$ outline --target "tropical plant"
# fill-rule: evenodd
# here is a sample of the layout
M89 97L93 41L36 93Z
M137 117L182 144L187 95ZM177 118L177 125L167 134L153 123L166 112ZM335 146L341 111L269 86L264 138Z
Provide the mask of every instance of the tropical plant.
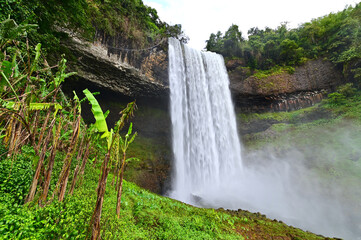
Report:
M132 136L132 124L131 122L127 133L124 137L124 141L121 135L119 134L118 133L118 138L116 142L115 151L119 151L123 156L122 161L117 160L116 166L117 184L116 182L117 190L117 198L116 213L118 217L119 219L120 217L121 197L122 193L123 179L125 167L127 163L134 160L139 161L139 159L134 157L128 158L126 157L126 153L129 146L134 140L137 135L136 131ZM118 156L120 155L119 153Z
M127 119L131 117L136 106L134 102L129 103L125 109L120 113L122 114L120 120L116 123L115 130L111 129L109 131L106 121L106 114L104 114L98 102L92 93L86 88L83 92L90 103L92 108L91 109L93 113L95 120L94 126L102 135L101 137L106 139L107 145L107 152L103 161L102 166L102 172L99 181L97 189L97 198L94 210L90 224L92 230L92 234L91 239L98 239L100 235L100 221L106 187L107 179L110 170L109 166L109 162L111 155L112 148L115 141L117 135L119 135L119 132L123 127Z

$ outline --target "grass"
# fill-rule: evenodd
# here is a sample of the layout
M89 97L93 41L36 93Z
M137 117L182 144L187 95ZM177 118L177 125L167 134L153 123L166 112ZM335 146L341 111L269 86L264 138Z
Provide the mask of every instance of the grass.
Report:
M278 75L286 72L290 74L293 74L295 70L294 67L288 66L276 66L268 70L258 70L252 75L255 77L259 79L263 79L274 75Z
M311 107L287 112L288 111L280 112L274 112L254 113L241 113L237 114L238 121L239 120L243 122L248 123L249 123L255 120L275 120L279 122L290 122L295 121L300 118L314 111L319 107L319 104L317 104Z
M102 239L273 239L277 238L288 239L325 239L319 236L289 226L277 221L268 219L264 216L239 210L235 212L223 210L206 209L193 207L175 200L152 193L139 187L133 183L125 181L123 191L121 213L121 219L117 218L115 213L116 203L116 193L114 188L111 184L112 174L109 175L101 221L101 233ZM60 203L56 201L43 208L39 208L36 203L26 205L18 204L19 195L25 195L30 184L32 175L16 174L11 175L13 182L22 181L21 188L17 188L1 178L0 187L0 239L83 239L88 238L90 232L88 227L96 198L95 190L98 183L99 170L88 164L83 181L78 184L73 196L67 196L64 202ZM14 173L21 169L28 168L28 161L26 157L20 157L14 167ZM9 159L1 159L0 166L7 166ZM1 172L7 176L8 172Z

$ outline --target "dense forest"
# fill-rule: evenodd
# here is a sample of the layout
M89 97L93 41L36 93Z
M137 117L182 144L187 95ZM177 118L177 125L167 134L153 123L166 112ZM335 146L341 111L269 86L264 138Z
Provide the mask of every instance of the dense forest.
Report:
M207 41L206 50L213 51L221 54L227 59L238 59L242 61L242 66L254 69L267 70L274 69L281 66L295 66L300 65L309 59L326 58L338 65L343 69L344 73L348 74L352 77L360 79L361 74L361 5L359 2L355 7L349 6L342 11L314 19L310 22L305 23L294 29L289 29L287 23L283 23L275 29L268 28L262 29L256 27L249 29L247 39L239 30L238 26L233 24L229 28L224 34L219 31L216 34L212 33Z
M160 20L156 10L143 4L142 0L106 0L97 0L93 1L89 0L46 1L42 0L11 0L11 1L0 1L0 22L10 17L18 24L37 24L37 31L28 32L29 37L34 43L41 42L45 48L57 48L59 45L59 40L67 36L61 28L78 34L87 39L92 40L97 32L101 32L113 36L120 34L128 41L128 47L139 48L147 46L165 37L177 37L185 39L180 24L170 25Z

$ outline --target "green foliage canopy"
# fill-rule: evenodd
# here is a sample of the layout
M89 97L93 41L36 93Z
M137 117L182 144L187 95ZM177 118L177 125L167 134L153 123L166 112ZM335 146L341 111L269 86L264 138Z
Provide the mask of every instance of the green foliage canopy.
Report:
M337 13L332 13L303 24L295 29L288 29L287 23L283 23L275 29L272 29L267 27L263 30L256 27L252 28L248 31L248 39L244 40L241 33L238 29L237 25L232 24L224 35L218 30L217 34L212 33L206 43L206 50L216 52L221 54L228 59L238 58L243 60L245 66L255 69L267 70L277 66L293 66L301 64L307 59L326 58L343 67L345 74L350 74L355 78L361 78L361 3L354 5L354 7L350 6Z

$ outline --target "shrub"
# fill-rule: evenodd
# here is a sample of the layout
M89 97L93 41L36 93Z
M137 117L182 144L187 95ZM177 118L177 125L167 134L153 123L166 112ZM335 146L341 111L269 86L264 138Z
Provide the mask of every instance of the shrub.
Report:
M0 161L0 194L8 194L13 198L15 203L19 204L23 204L31 183L33 174L32 163L31 159L28 154L22 153L24 154L18 154L14 159L7 158ZM23 148L23 152L27 152L25 151L30 147L24 146Z
M338 92L333 92L335 93L328 94L328 102L331 104L337 105L344 104L346 102L346 98L345 95L342 94Z
M347 84L340 86L337 91L341 94L345 96L346 97L351 97L355 95L357 90L358 89L354 88L352 83L347 83Z

